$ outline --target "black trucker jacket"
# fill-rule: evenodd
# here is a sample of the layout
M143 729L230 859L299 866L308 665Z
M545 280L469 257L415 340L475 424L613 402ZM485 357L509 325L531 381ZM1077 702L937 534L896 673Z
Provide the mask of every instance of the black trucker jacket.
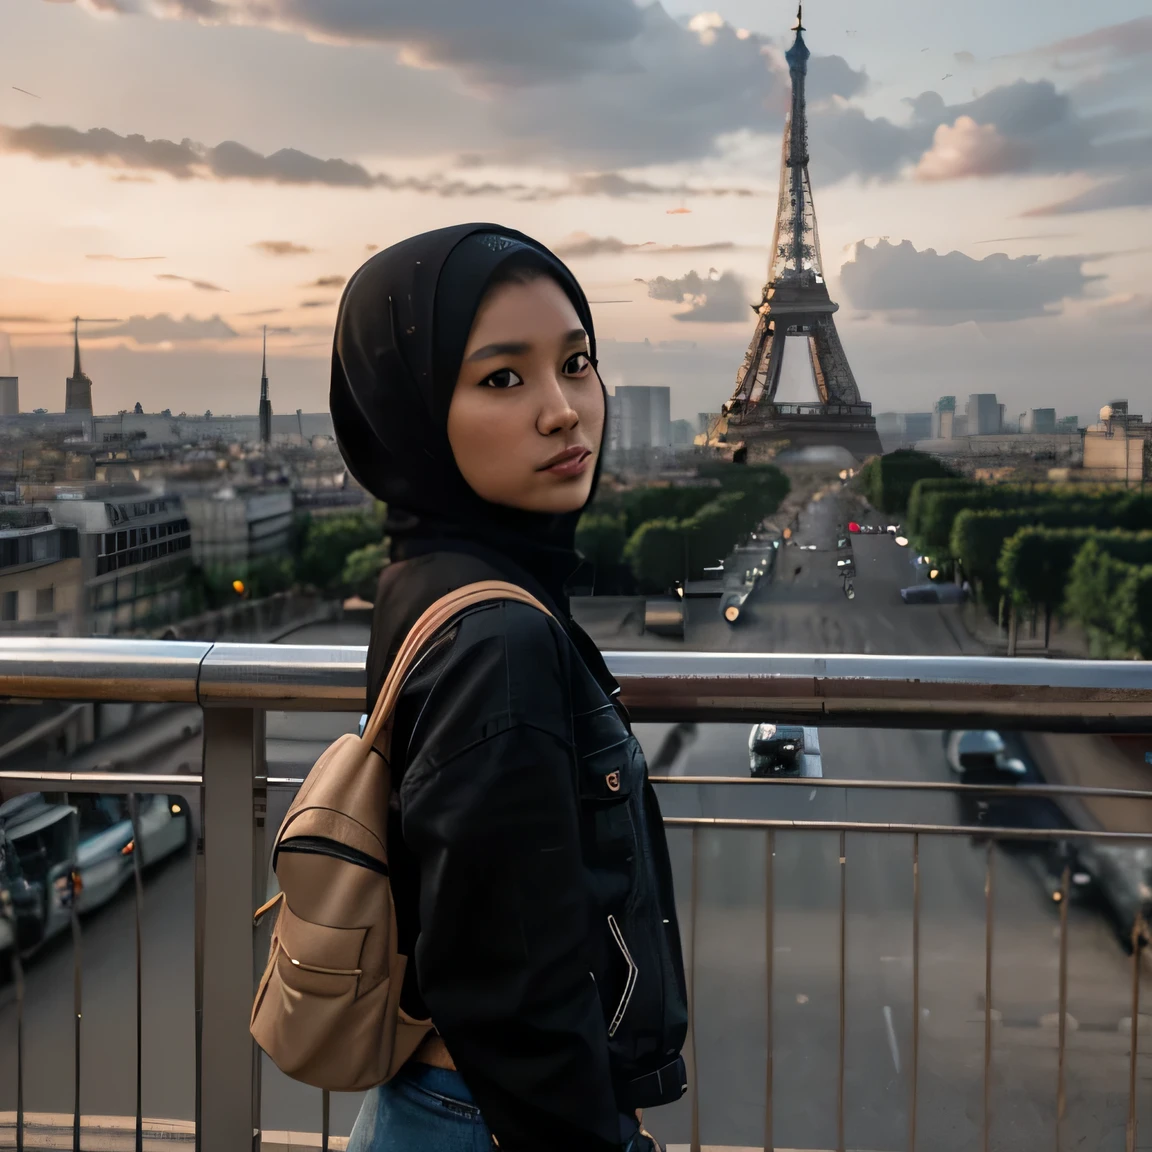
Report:
M504 1152L590 1152L625 1147L637 1129L633 1111L679 1100L687 1083L680 1053L688 1028L685 978L665 833L643 754L623 710L593 677L560 623L525 604L498 600L467 610L445 626L425 649L405 681L396 710L392 741L393 807L389 830L389 861L401 953L410 957L401 1004L412 1017L431 1018ZM472 557L435 553L386 568L380 592L392 605L377 603L369 661L369 699L376 698L393 653L416 615L443 591L477 580L511 578ZM403 620L406 590L412 619Z

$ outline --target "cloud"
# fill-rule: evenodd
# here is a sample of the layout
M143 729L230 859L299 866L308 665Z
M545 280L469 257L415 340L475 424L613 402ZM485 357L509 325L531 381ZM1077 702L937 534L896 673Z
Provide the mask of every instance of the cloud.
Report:
M280 313L285 310L279 306L255 310L240 312L239 315L246 317L257 317L271 315Z
M932 148L921 157L914 174L919 180L930 181L995 175L1013 170L1017 163L1017 148L1003 137L992 124L977 124L970 116L960 116L952 126L942 124L936 130Z
M1065 60L1069 57L1085 62L1102 59L1124 59L1152 53L1152 16L1143 16L1128 21L1099 28L1086 33L1049 44L1035 51L1033 55L1054 56Z
M126 321L111 327L96 330L91 333L92 338L127 336L139 344L151 345L172 342L210 340L224 340L233 338L238 334L218 314L202 320L187 314L179 320L166 312L150 316L133 315Z
M254 243L250 246L266 255L279 257L309 254L314 250L310 247L287 240L265 240Z
M127 262L138 262L164 260L166 256L121 256L113 254L99 253L97 254L87 254L85 258L89 260L100 261Z
M168 273L163 274L157 274L155 278L159 280L182 282L186 283L198 290L212 292L227 292L228 290L209 282L184 276Z
M530 185L520 182L493 182L470 183L436 174L426 177L394 177L386 173L371 173L360 165L340 159L321 160L294 149L283 149L267 157L233 141L210 148L185 140L178 144L165 140L148 140L138 135L121 136L106 129L80 130L64 126L33 125L26 128L0 127L0 152L21 153L44 159L152 169L178 179L242 180L293 185L323 185L331 187L411 191L447 198L502 196L525 201L550 201L577 196L604 196L620 198L636 195L701 196L753 196L751 189L728 187L693 187L683 184L660 184L628 177L612 171L573 174L564 184Z
M1045 233L1036 233L1005 237L991 238L972 241L975 245L1054 239L1068 238L1073 234L1065 232L1049 232Z
M974 54L969 51L963 50L954 53L954 58L956 62L962 65L971 65L976 62L976 58Z
M1137 293L1115 296L1099 302L1092 309L1093 315L1104 324L1145 328L1152 324L1152 295Z
M341 288L346 282L347 278L339 274L333 274L319 277L315 280L302 286L308 288L327 288L334 289Z
M671 279L661 276L648 282L648 294L650 298L689 304L688 311L673 314L676 320L728 323L747 320L751 314L750 305L743 282L734 272L726 271L722 274L710 268L708 277L701 277L694 269L681 278Z
M1089 284L1104 277L1083 273L1086 256L1064 256L1045 259L1030 255L1011 258L998 252L978 260L956 251L943 255L930 248L919 251L906 239L895 245L883 239L873 248L862 242L856 243L853 257L839 270L843 292L854 307L884 314L893 321L946 326L971 321L1005 321L1060 314L1064 300L1082 298Z
M1084 192L1067 199L1033 209L1023 214L1030 217L1048 216L1133 207L1152 207L1152 165L1143 169L1130 172L1117 179L1100 183Z
M308 309L320 308L334 306L337 302L333 300L317 300L316 299L303 301L299 304L299 308Z
M558 256L566 258L589 258L602 255L612 255L628 252L638 252L644 254L678 254L694 252L731 251L737 247L732 241L721 241L690 245L661 245L649 241L640 243L626 242L614 236L595 237L585 232L574 232L552 248Z
M401 65L447 72L444 85L462 100L479 97L485 104L485 120L508 145L508 159L531 155L567 166L628 167L659 161L675 162L716 153L718 137L745 129L761 133L775 128L787 108L789 78L781 48L768 37L733 26L711 12L686 21L672 17L660 3L631 0L491 0L463 6L456 0L396 0L376 4L347 0L139 0L142 10L162 17L192 19L199 23L259 25L327 42L394 45ZM815 56L809 62L808 91L812 102L860 94L868 88L868 77L837 56Z

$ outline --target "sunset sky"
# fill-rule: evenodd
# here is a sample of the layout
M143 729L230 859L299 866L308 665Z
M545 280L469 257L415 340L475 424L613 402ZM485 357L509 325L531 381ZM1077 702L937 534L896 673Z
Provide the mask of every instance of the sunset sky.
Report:
M144 0L4 0L0 28L0 374L20 374L22 408L61 409L71 360L70 317L78 313L96 410L256 411L261 325L269 325L269 372L276 411L326 408L330 338L341 284L372 251L420 230L464 220L494 220L533 234L565 256L593 299L606 382L671 384L674 417L691 417L726 400L752 327L772 229L794 5L776 0L721 0L715 12L676 0ZM803 15L810 51L811 164L823 255L843 341L863 395L877 410L927 410L940 394L995 390L1012 414L1041 404L1083 417L1119 397L1152 413L1152 26L1146 1L970 0L963 4L810 0ZM811 399L802 346L789 347L782 399Z

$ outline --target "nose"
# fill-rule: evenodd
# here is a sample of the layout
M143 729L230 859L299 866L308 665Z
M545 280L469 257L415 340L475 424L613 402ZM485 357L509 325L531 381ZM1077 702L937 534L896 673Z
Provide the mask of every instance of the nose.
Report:
M544 435L549 435L559 431L565 431L573 428L579 423L579 416L572 404L562 381L558 376L552 375L542 400L542 406L537 422L538 430Z

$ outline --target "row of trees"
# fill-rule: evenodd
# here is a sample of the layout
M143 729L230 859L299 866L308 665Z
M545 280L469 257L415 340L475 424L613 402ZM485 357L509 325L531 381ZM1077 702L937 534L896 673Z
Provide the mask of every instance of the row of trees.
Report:
M1043 615L1046 644L1055 615L1082 625L1096 655L1110 657L1137 655L1152 657L1152 495L1108 485L1026 484L988 485L955 475L933 459L914 452L897 452L870 461L861 472L860 484L872 505L902 518L905 532L943 574L965 576L987 608L1003 619L1006 613Z
M701 466L700 484L684 487L650 486L624 490L604 490L579 524L576 543L591 568L591 581L598 592L663 591L684 577L700 578L703 568L718 563L766 516L775 511L789 490L789 480L776 467L711 463ZM368 511L316 517L303 513L294 522L290 539L283 552L254 560L242 567L194 568L188 583L185 610L188 616L223 606L236 599L238 580L247 596L261 598L294 588L309 588L328 596L360 595L371 599L381 570L387 562L386 507L378 502Z
M353 593L371 597L379 574L387 559L387 541L384 536L385 505L377 501L369 511L325 516L297 515L286 548L278 554L257 558L240 567L194 568L189 578L185 609L188 615L218 608L237 599L235 581L239 580L246 596L262 598L294 588L308 588L329 596L345 596Z
M1001 581L1008 599L1016 611L1024 609L1043 614L1046 644L1053 616L1059 614L1083 626L1094 655L1113 659L1137 654L1143 658L1152 657L1152 531L1103 531L1091 528L1063 529L1033 527L1023 528L1007 541L999 561Z
M577 546L594 568L594 584L598 591L623 591L662 592L679 580L701 578L704 568L717 564L767 516L776 511L789 489L789 479L776 467L714 462L700 466L700 484L684 487L649 487L603 492L582 520L577 531Z

